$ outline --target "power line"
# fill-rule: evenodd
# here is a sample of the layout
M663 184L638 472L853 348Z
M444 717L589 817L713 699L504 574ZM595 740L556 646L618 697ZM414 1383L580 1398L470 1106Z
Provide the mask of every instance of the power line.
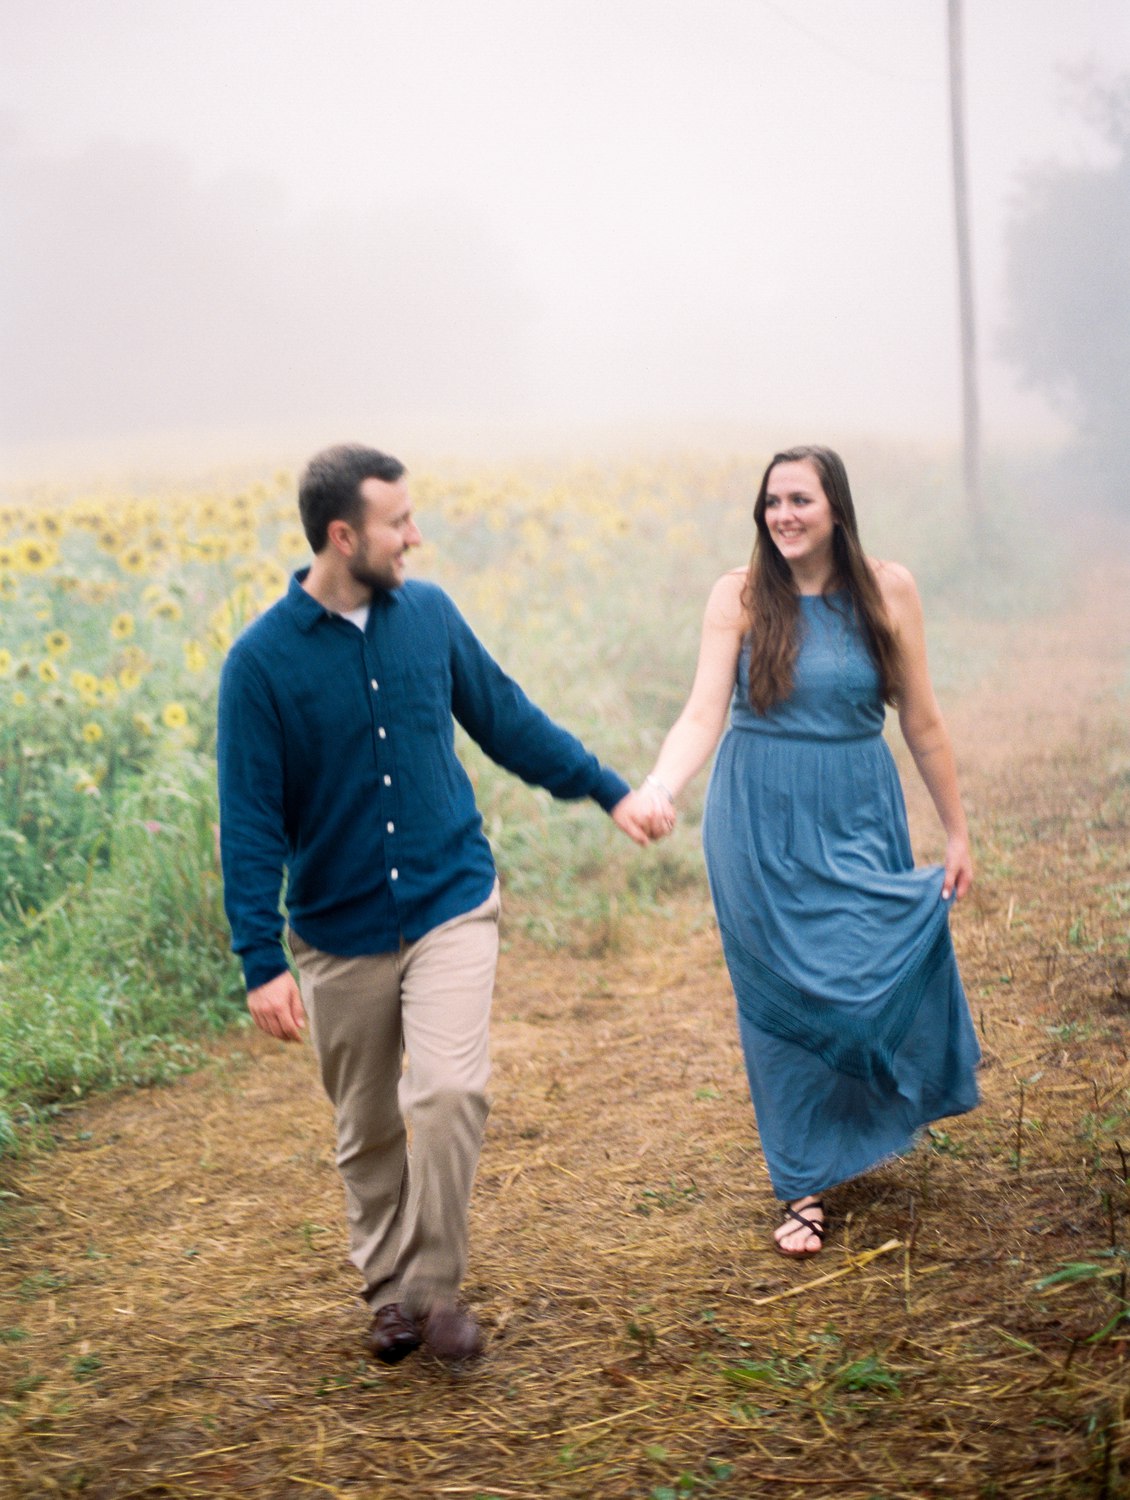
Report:
M897 83L936 81L936 75L922 72L910 73L900 67L897 71L879 66L852 55L826 36L814 30L773 0L757 0L763 7L771 11L788 25L828 53L849 64L860 71L874 77Z

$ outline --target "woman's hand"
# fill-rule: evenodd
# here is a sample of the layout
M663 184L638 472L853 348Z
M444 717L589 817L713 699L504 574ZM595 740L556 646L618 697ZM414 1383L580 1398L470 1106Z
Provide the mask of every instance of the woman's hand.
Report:
M654 775L649 775L645 780L637 795L649 806L649 824L652 838L659 839L673 831L677 818L673 795Z
M968 840L965 836L955 835L947 840L942 897L948 900L952 891L956 900L963 898L970 888L973 880L973 862Z

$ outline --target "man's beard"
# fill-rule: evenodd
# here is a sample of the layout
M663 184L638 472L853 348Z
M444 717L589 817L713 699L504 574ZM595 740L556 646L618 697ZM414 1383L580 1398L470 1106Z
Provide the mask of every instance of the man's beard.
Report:
M398 589L403 582L403 576L396 570L393 559L380 568L374 568L363 558L349 559L349 571L354 580L374 591L388 592Z

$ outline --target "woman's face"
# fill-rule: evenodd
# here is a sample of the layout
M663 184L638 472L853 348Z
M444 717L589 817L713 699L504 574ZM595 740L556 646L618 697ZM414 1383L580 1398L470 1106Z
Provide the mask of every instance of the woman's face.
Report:
M764 520L772 540L790 566L808 567L830 561L836 522L831 505L824 491L818 471L810 459L780 462L770 471L765 498Z

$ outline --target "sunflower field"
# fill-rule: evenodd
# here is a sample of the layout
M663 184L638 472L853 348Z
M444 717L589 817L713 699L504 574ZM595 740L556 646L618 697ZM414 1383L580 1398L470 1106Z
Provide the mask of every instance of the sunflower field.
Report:
M219 667L236 633L284 592L290 573L309 559L289 472L197 488L8 491L0 503L0 1147L14 1150L24 1127L97 1088L157 1079L198 1061L206 1036L244 1014L242 985L223 914L216 842L215 713ZM545 709L633 782L647 769L692 680L702 606L714 577L749 557L752 507L761 461L690 457L645 463L527 464L507 471L457 470L409 475L424 543L410 558L410 572L445 585L491 652ZM591 803L560 804L502 772L464 737L459 743L507 889L507 918L546 942L597 952L616 944L622 922L682 891L706 897L696 830L704 779L688 795L679 833L641 858ZM853 473L868 545L914 566L926 593L958 615L982 595L962 527L951 518L952 468L927 454L866 449ZM936 675L953 671L943 614ZM991 598L1002 599L999 568Z

